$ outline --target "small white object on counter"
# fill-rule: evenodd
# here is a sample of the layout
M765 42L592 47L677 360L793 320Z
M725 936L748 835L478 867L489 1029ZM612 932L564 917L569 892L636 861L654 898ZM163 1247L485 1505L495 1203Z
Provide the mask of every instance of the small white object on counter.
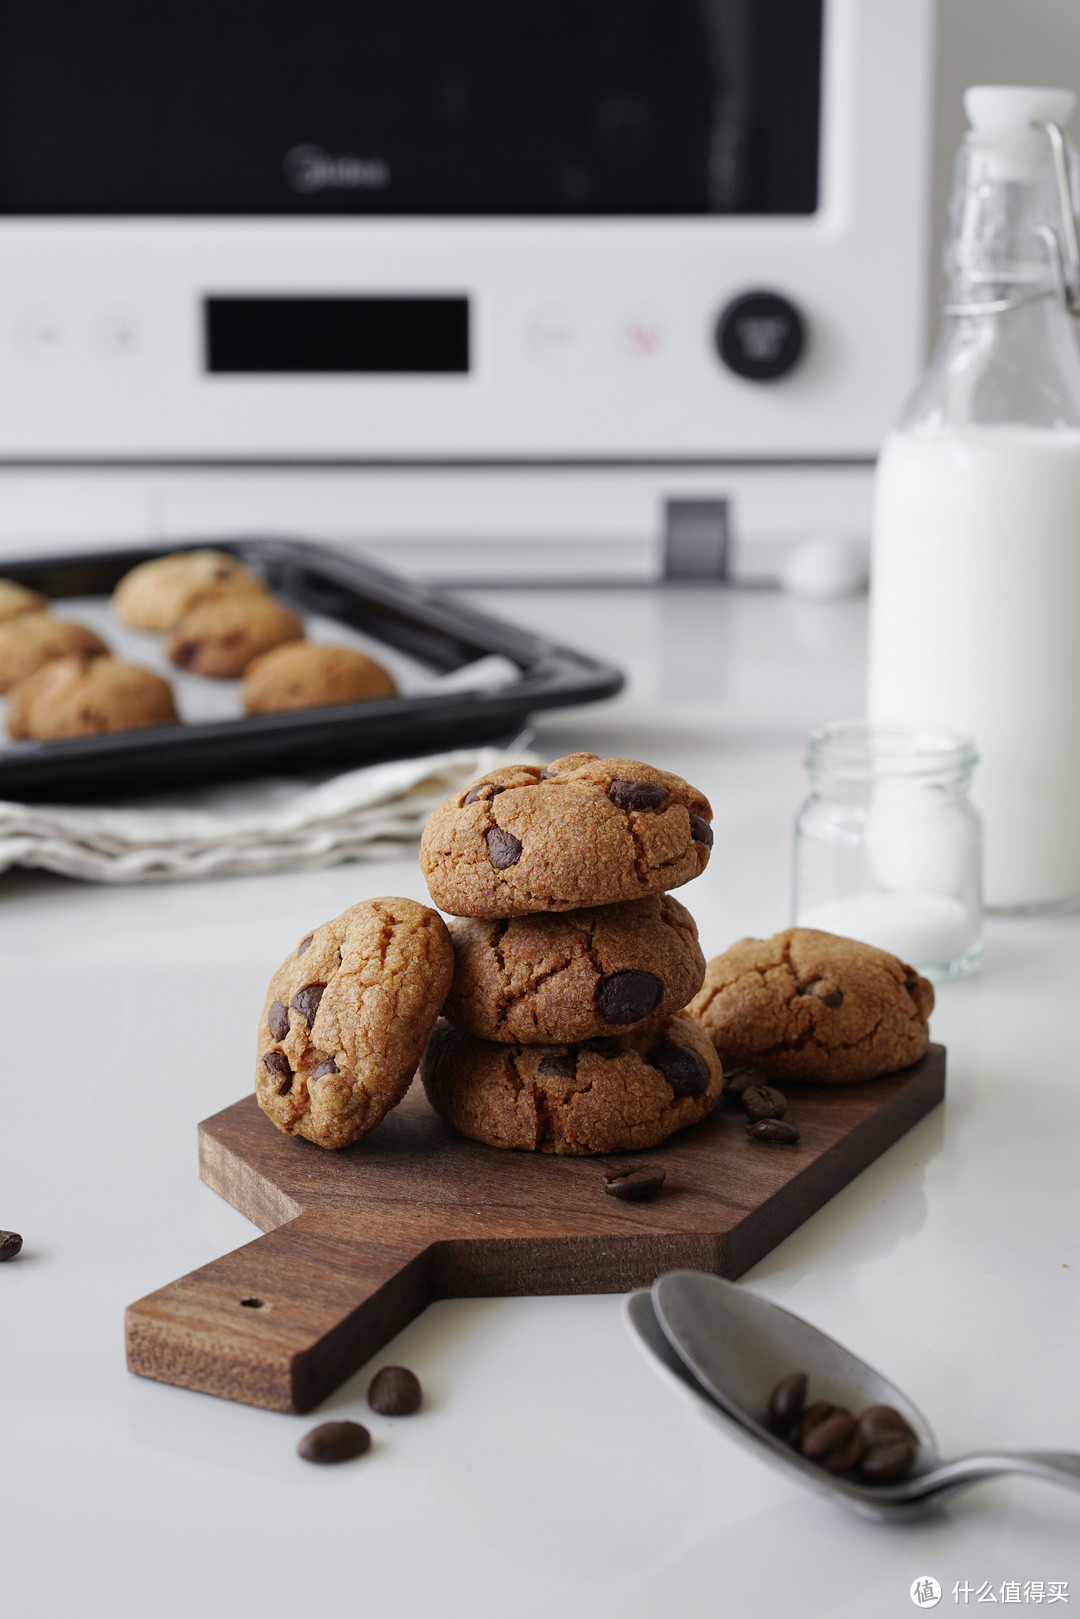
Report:
M836 535L818 534L807 538L796 546L786 560L780 571L780 584L789 593L806 599L827 601L840 599L859 594L866 589L868 580L868 547L857 540Z

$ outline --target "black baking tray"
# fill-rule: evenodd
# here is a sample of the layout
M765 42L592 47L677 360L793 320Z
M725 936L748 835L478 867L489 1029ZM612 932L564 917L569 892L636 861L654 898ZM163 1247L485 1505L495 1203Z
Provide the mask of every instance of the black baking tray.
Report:
M614 666L468 607L450 595L420 586L337 549L295 538L253 537L0 562L1 575L55 598L107 596L131 567L160 556L212 546L235 555L264 579L273 593L298 609L337 620L443 674L495 653L517 665L520 678L499 689L424 693L334 707L186 724L49 743L21 742L0 752L0 797L10 800L77 801L260 774L316 772L506 739L516 733L535 710L592 702L620 691L624 676Z

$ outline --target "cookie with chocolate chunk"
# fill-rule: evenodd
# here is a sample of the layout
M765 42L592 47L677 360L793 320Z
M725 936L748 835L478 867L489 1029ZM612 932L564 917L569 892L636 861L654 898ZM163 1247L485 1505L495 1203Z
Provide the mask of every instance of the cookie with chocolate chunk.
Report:
M704 871L713 841L709 800L678 776L637 761L578 753L561 758L546 767L514 766L496 770L447 798L430 816L421 841L420 861L433 899L439 907L456 915L484 918L522 916L543 911L560 912L636 899L679 887Z
M6 692L19 681L34 673L50 661L74 653L83 653L95 656L108 654L109 648L96 633L79 623L54 619L44 612L26 612L0 624L0 692Z
M215 549L196 549L155 558L135 566L121 579L112 596L112 608L122 621L136 628L160 632L172 631L183 616L200 602L230 594L258 598L266 593L264 584L232 555Z
M657 895L623 904L497 920L456 919L450 924L455 953L454 981L443 1015L459 1029L487 1040L532 1043L575 1041L630 1030L665 1020L684 1007L703 982L704 962L692 916L670 895Z
M707 963L704 985L687 1010L712 1041L725 1067L751 1066L776 1082L852 1083L904 1069L924 1055L929 1043L928 1019L934 1005L933 985L897 958L868 944L814 930L793 927L764 940L745 938Z
M303 640L304 628L300 618L270 596L223 595L211 597L198 603L181 617L167 648L167 654L174 664L190 673L215 678L236 678L242 674L255 658L283 644Z
M703 1118L715 1106L722 1089L722 1069L710 1041L688 1016L680 1014L650 1030L577 1044L542 1045L498 1044L478 1039L440 1021L422 1059L421 1074L429 1100L445 1121L466 1136L493 1146L573 1156L648 1149Z
M169 684L152 671L109 657L79 653L51 661L16 684L9 693L7 721L10 737L48 741L117 733L179 723Z
M397 689L393 678L381 664L357 649L337 645L295 641L282 644L256 658L245 670L241 688L241 701L246 712L252 714L283 712L395 697Z
M260 1107L283 1133L302 1136L324 1148L341 1148L367 1134L404 1096L453 977L453 950L445 923L437 913L407 898L380 898L359 903L305 937L273 977L260 1021L255 1086Z
M47 610L48 598L40 593L8 579L0 578L0 623L4 623L27 612Z

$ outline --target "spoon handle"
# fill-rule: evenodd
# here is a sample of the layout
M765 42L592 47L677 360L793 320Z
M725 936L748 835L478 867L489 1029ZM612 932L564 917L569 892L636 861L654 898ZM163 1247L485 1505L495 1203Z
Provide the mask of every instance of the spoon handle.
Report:
M945 1463L926 1476L928 1493L1006 1473L1020 1474L1080 1491L1080 1454L1068 1452L1031 1451L977 1452Z

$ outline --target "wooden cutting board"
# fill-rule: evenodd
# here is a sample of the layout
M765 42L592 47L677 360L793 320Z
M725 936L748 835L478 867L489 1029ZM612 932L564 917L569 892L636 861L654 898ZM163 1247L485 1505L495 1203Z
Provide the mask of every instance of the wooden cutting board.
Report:
M734 1279L759 1260L943 1099L945 1084L945 1048L933 1045L918 1064L898 1074L856 1086L791 1088L788 1117L802 1132L797 1147L763 1145L745 1136L742 1115L721 1104L707 1120L648 1153L575 1158L492 1149L455 1135L431 1110L418 1083L370 1137L334 1154L276 1131L249 1096L199 1126L202 1178L268 1234L129 1306L126 1319L128 1365L141 1375L262 1407L299 1413L315 1406L431 1302L441 1297L624 1291L648 1285L664 1271L688 1266ZM603 1189L605 1167L634 1161L662 1163L667 1181L655 1200L636 1203L617 1201Z

